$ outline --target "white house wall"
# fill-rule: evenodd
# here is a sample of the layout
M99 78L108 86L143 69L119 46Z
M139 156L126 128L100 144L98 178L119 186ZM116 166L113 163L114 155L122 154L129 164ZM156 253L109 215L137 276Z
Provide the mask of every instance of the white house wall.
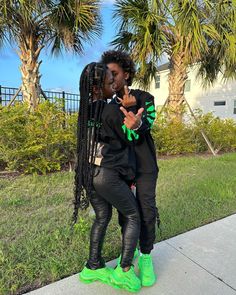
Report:
M200 81L196 79L196 68L191 67L189 71L188 78L191 82L190 91L185 92L185 96L192 109L201 109L205 113L209 112L213 112L215 116L222 118L232 118L236 119L236 114L234 114L234 101L236 101L236 81L229 81L225 83L219 78L213 87L211 87L204 89ZM160 88L156 89L155 86L155 82L153 81L149 90L149 91L155 98L155 104L157 107L163 105L168 96L168 76L169 70L165 70L160 72ZM214 106L215 101L224 101L227 103L222 106Z

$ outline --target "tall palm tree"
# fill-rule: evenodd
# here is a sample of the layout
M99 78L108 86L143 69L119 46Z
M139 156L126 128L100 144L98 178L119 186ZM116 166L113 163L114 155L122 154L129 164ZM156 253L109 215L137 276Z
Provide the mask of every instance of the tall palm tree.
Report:
M47 45L53 53L60 53L63 49L72 50L77 53L82 53L84 42L91 41L101 33L101 21L99 11L99 1L85 0L60 0L56 1L50 0L0 0L0 45L8 43L17 45L18 49L18 54L21 61L21 66L22 84L21 88L23 96L23 100L28 103L30 108L33 109L37 106L41 90L39 69L41 62L39 58L42 48Z
M235 66L236 52L235 41L236 35L232 33L235 25L235 8L232 13L232 7L235 6L235 1L219 0L146 0L117 0L115 5L114 18L117 22L118 26L118 34L116 39L111 43L116 47L129 51L134 60L139 65L138 80L147 87L157 70L157 62L162 55L166 54L169 60L170 67L170 71L168 80L169 84L169 95L168 100L169 108L177 114L181 113L181 105L184 100L184 88L188 72L188 66L203 61L200 71L201 75L211 78L208 80L213 82L222 66L224 60L226 56L228 61L227 70L233 69L231 62L234 61ZM217 65L207 63L210 54L214 54L214 58L218 61ZM224 40L224 49L223 51L221 45ZM229 14L232 19L228 19Z

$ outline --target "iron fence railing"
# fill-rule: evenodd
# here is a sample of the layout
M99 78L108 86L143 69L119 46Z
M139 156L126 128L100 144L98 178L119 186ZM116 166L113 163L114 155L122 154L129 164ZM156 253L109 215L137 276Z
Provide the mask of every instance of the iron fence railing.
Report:
M64 110L68 113L73 113L78 111L79 107L79 94L68 93L63 91L62 92L52 91L43 91L46 97L49 101L54 102L58 99L62 99ZM0 84L0 105L5 106L7 106L16 94L19 88L1 86ZM14 101L22 101L22 95L21 90L17 95ZM45 99L42 94L42 99Z

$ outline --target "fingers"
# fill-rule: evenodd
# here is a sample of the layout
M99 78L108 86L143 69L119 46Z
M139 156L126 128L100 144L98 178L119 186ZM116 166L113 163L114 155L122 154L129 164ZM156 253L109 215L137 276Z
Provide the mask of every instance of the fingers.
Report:
M135 114L131 111L127 112L127 111L124 107L120 107L120 109L123 113L125 116L126 117L131 119L132 118L141 119L143 111L144 111L144 108L139 108L137 113Z
M128 112L127 111L124 107L120 107L120 109L123 113L125 116L126 118L128 116Z
M127 85L125 85L124 88L124 93L125 95L129 95L129 90Z
M137 113L136 116L137 117L141 118L142 116L142 114L144 110L144 108L139 108Z
M120 109L123 113L125 116L125 118L131 119L135 119L136 118L134 113L130 111L128 113L127 110L125 108L121 107L120 108Z
M131 111L128 112L124 107L120 107L120 109L123 113L125 117L124 116L124 121L123 121L126 127L132 130L136 128L139 128L142 123L142 119L141 119L144 108L142 108L138 109L137 113L135 114Z

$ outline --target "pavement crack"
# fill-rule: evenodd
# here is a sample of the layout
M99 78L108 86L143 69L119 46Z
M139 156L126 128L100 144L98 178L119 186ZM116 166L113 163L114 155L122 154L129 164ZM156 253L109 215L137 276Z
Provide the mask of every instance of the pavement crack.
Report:
M164 241L164 242L177 251L182 255L188 259L196 265L207 272L209 274L215 278L220 281L233 290L236 291L236 289L230 285L221 278L215 275L211 272L198 263L188 256L182 252L177 248L173 246L173 245L166 241ZM181 246L180 249L182 250Z

